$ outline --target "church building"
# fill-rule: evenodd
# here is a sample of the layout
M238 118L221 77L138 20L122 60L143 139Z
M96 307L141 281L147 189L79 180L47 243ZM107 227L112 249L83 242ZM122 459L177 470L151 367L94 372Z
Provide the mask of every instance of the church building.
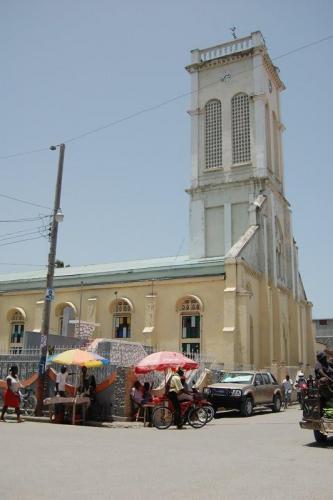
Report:
M315 350L311 324L311 304L307 299L298 269L298 249L293 236L291 207L285 196L282 134L284 130L280 107L280 94L285 88L278 68L272 63L261 32L255 32L248 36L205 49L192 51L191 62L186 68L191 81L191 102L190 106L192 166L189 194L189 255L185 256L56 269L50 328L52 333L71 337L75 324L70 320L78 320L96 325L94 338L114 338L139 342L156 350L179 351L224 365L225 369L269 368L276 372L278 367L290 366L305 369L314 363ZM46 284L46 271L0 275L0 345L16 351L24 346L24 331L40 331Z

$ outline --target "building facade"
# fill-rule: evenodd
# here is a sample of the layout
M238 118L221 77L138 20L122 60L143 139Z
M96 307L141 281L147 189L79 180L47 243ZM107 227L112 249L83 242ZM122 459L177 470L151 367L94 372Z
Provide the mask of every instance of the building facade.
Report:
M315 339L317 343L320 343L329 347L333 347L333 319L332 318L328 319L313 319L313 327Z
M188 354L201 354L230 368L241 367L307 366L313 364L315 351L311 323L311 304L306 297L298 269L297 247L293 235L290 205L284 195L284 168L282 148L282 125L279 94L285 89L277 68L273 65L260 31L249 36L206 49L192 51L192 63L186 68L190 76L192 95L189 113L191 121L192 177L188 192L190 200L190 239L189 256L62 269L56 270L54 304L51 321L51 331L70 336L75 318L97 324L94 337L133 339L160 350L181 350ZM21 345L25 330L40 330L44 299L45 275L40 272L0 276L0 344Z

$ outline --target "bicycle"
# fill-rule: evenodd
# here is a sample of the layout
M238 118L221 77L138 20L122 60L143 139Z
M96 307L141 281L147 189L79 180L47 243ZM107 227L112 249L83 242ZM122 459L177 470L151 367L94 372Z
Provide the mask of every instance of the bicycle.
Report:
M23 394L20 389L19 391L20 397L20 410L22 414L30 416L34 415L37 404L37 399L32 388L27 388ZM8 414L13 414L15 411L15 409L10 407L6 410ZM2 408L4 403L3 400L3 394L0 393L0 407Z
M180 403L182 424L188 423L192 428L202 428L208 422L208 415L206 409L202 406L198 406L192 401L185 401ZM158 405L154 408L152 416L152 423L157 429L164 430L169 428L174 422L175 416L175 412L171 402L169 399L165 399L163 404L158 403Z
M207 414L207 423L211 422L215 416L215 411L213 405L203 397L201 393L194 389L193 390L193 398L196 405L204 408Z

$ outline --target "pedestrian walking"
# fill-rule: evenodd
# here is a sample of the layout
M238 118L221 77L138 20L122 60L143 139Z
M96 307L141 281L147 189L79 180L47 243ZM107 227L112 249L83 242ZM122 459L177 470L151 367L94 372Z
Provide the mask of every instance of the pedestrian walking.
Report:
M293 384L292 380L290 378L289 374L287 374L285 379L284 379L282 383L284 390L284 409L286 410L291 401L291 397Z
M301 371L297 374L294 386L297 392L297 400L299 403L301 409L303 409L303 402L305 393L307 389L307 383L303 372Z
M19 423L23 422L20 416L20 402L21 402L19 390L22 386L19 380L18 375L18 367L14 364L10 369L10 374L6 377L7 389L4 398L4 404L1 415L0 420L5 422L5 415L9 407L14 408L17 416L17 422Z

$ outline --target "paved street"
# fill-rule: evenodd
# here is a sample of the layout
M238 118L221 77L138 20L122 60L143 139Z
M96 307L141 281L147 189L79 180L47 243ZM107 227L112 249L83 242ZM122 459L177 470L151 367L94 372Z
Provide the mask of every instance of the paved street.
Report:
M77 427L30 422L19 424L12 422L0 423L1 448L0 467L1 500L88 499L117 499L146 500L159 498L178 499L297 499L331 499L333 488L333 440L325 448L314 443L312 432L299 429L298 422L301 416L300 410L293 408L279 414L264 412L247 419L228 414L214 421L201 430L178 431L174 429L163 431L147 428L109 428Z

